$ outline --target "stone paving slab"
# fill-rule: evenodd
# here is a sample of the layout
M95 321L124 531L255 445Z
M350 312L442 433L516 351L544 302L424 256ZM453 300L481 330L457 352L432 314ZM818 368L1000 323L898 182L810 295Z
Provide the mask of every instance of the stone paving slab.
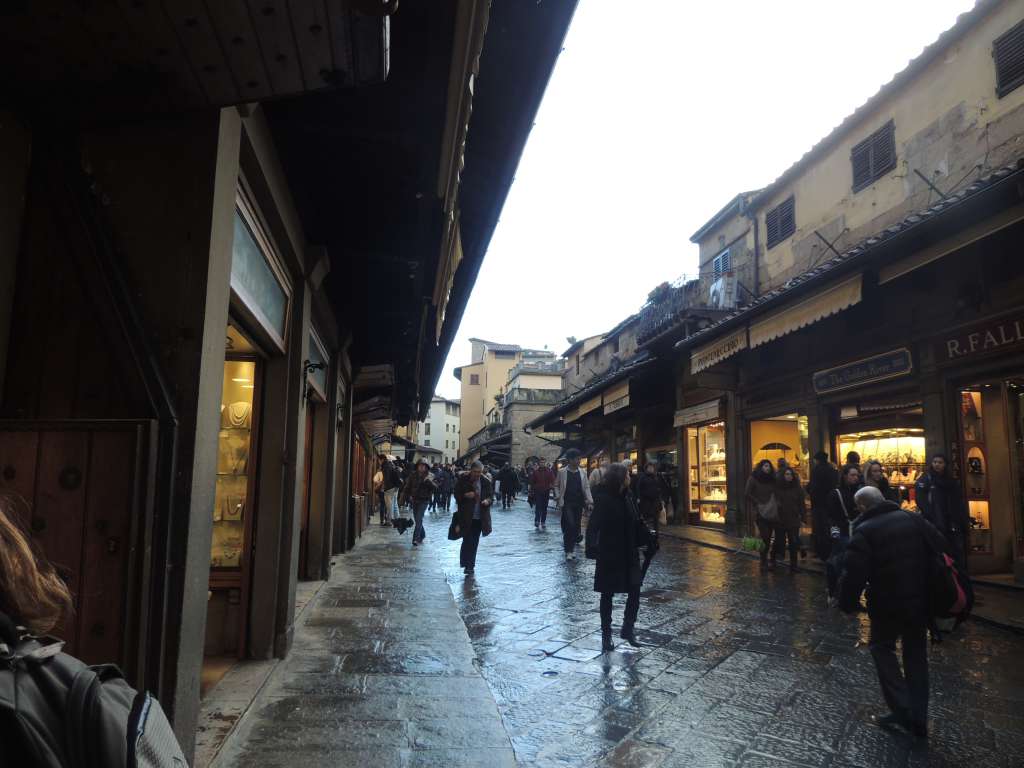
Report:
M373 768L453 767L496 768L515 765L514 751L491 692L476 664L475 653L436 555L425 548L412 549L410 536L375 527L366 533L356 550L338 559L331 581L320 590L298 624L292 654L278 665L213 762L214 768L315 768L319 766Z

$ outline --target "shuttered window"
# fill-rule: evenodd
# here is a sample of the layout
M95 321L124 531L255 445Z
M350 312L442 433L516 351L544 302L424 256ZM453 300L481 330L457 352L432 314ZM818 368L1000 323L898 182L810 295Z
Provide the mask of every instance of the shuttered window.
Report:
M731 269L731 261L729 248L725 250L713 259L713 277L717 279L720 276Z
M769 249L791 236L795 231L795 200L793 195L766 213L765 220L767 245Z
M896 167L896 152L894 134L894 122L890 121L861 142L854 146L851 152L851 160L853 176L853 191L857 193Z
M996 39L993 44L993 57L995 62L996 76L996 91L999 98L1003 97L1024 83L1024 20Z

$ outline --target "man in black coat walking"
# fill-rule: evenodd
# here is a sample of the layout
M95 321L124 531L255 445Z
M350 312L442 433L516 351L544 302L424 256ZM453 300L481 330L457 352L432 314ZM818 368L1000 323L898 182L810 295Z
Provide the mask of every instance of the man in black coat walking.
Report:
M894 502L885 499L878 488L867 486L856 492L855 503L860 514L846 550L839 588L839 605L844 612L852 614L858 611L861 593L867 588L867 604L870 621L870 647L882 692L891 713L877 720L882 727L900 726L919 738L927 738L927 713L929 694L927 647L927 630L929 622L929 598L927 578L931 547L944 548L941 536L926 521L917 519ZM896 656L896 641L901 640L903 672Z

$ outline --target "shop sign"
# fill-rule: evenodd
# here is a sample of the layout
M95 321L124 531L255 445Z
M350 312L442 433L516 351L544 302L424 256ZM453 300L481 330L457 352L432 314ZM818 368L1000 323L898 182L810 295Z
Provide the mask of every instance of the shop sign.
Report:
M885 353L814 373L813 384L815 391L819 394L827 393L908 375L912 372L912 356L908 348L901 348Z
M992 320L946 334L934 344L934 352L937 363L942 364L969 357L978 357L1013 348L1024 348L1024 317L1017 316L998 320Z
M676 411L673 423L673 427L679 427L720 419L720 406L721 402L718 398L714 400L709 401L685 408Z
M614 400L605 403L603 413L606 415L613 413L629 406L630 402L630 397L628 393L627 394Z
M722 339L694 350L691 354L691 373L695 374L710 367L735 354L747 347L747 328L745 327Z

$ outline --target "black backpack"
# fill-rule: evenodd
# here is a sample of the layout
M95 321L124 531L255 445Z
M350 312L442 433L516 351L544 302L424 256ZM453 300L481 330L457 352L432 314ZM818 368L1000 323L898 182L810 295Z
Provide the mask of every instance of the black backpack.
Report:
M53 638L32 636L0 612L0 767L37 768L188 768L173 731L158 702L147 693L139 693L128 684L115 665L89 666L62 651L63 643Z

